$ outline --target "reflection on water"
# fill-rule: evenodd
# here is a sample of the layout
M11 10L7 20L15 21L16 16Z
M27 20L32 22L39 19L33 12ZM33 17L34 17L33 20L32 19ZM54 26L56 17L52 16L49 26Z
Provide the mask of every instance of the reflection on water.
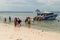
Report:
M31 25L30 24L26 25L29 27L27 28L31 28Z
M60 33L60 22L59 22L56 20L44 20L46 21L42 21L38 22L40 21L34 23L35 25L31 27L38 29L44 29L50 31L48 30L55 31L59 31Z
M25 24L27 23L23 24L22 25L28 28L31 28L31 24ZM34 26L33 24L32 26Z

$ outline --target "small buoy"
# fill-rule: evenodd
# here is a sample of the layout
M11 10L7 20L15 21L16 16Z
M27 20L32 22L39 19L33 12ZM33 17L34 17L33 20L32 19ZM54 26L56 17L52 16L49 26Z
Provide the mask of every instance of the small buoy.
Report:
M60 20L57 21L60 22Z

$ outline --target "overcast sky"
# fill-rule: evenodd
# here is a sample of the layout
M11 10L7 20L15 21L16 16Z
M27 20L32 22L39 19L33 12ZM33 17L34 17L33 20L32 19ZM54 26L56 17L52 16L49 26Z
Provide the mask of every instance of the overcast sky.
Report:
M37 9L42 10L57 11L60 11L60 0L0 0L0 11L33 11Z

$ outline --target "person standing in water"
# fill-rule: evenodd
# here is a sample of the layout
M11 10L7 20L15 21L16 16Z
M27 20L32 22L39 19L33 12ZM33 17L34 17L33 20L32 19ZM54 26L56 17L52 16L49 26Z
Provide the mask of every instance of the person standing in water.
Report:
M42 21L44 16L45 15L40 15L40 21Z
M5 16L4 21L6 24L6 20L7 20Z
M27 17L25 21L25 24L26 22L29 28L30 28L31 21L30 17Z
M14 23L15 28L17 25L17 18L15 16Z
M20 25L21 27L21 21L22 23L21 19L18 18L17 21L19 26Z
M28 27L30 28L31 23L31 19L29 17L27 23L28 21Z
M9 22L11 22L11 17L9 15Z

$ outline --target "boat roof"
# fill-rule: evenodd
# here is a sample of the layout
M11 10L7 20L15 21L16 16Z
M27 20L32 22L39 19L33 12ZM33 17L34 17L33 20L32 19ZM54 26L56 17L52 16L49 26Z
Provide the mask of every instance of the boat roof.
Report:
M41 12L47 14L53 13L51 12L43 11L45 12Z

